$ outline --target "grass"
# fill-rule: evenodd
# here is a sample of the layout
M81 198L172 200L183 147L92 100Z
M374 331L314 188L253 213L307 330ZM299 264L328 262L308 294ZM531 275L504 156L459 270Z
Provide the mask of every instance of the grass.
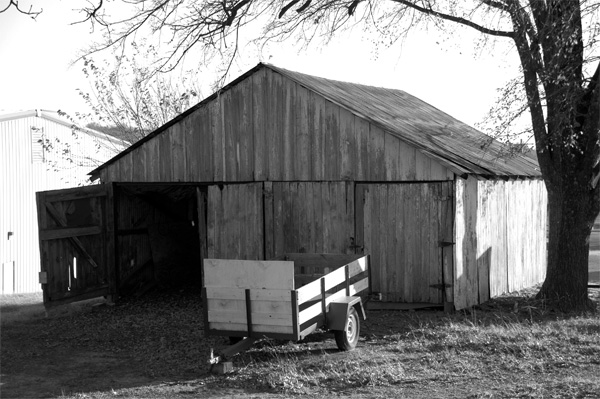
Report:
M37 293L20 294L4 295L0 295L0 320L2 324L20 322L37 319L41 318L45 316L45 310L43 305L42 292Z
M564 314L545 307L544 303L534 299L533 290L498 298L472 310L448 314L433 310L410 312L370 311L363 327L357 351L343 353L337 351L332 334L321 332L312 334L300 343L260 340L250 350L233 358L235 370L227 375L210 375L206 362L208 346L226 346L226 340L202 337L197 294L175 294L128 301L114 307L101 307L90 312L88 306L46 318L39 315L39 297L22 297L29 318L4 319L16 314L17 298L3 298L0 307L2 314L3 340L13 326L25 325L33 340L44 341L45 346L116 354L130 360L125 366L148 379L148 383L124 384L110 380L114 375L105 376L98 388L91 389L86 383L65 386L56 396L66 399L101 398L278 397L326 397L379 398L399 397L424 398L592 398L600 397L600 318L597 313L573 315ZM39 362L46 358L41 346L32 360ZM600 290L594 288L589 294L597 304L600 300ZM27 361L28 351L22 352L11 361ZM12 367L10 361L5 368L5 353L3 347L3 374ZM114 369L113 374L123 373L122 369ZM36 328L47 333L37 335Z
M379 334L373 329L363 339L359 350L346 354L332 352L304 353L284 345L274 350L268 347L257 348L254 355L247 355L248 366L237 371L236 379L257 381L267 389L288 394L327 396L334 392L352 394L380 393L382 397L394 396L400 390L412 397L570 397L599 397L600 385L596 377L600 371L600 320L594 314L571 317L547 313L538 308L524 308L518 312L504 310L476 311L451 316L427 312L419 312L396 315L404 321L404 331L390 334Z

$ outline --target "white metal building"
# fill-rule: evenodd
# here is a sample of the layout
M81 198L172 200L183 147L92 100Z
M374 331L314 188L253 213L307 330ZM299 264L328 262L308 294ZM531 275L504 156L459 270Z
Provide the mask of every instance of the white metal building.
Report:
M88 172L105 162L126 147L126 143L96 131L80 127L60 116L57 112L42 110L30 110L7 114L0 114L0 288L1 294L34 292L42 290L37 277L40 267L37 214L35 193L39 191L64 188L91 184L87 176Z

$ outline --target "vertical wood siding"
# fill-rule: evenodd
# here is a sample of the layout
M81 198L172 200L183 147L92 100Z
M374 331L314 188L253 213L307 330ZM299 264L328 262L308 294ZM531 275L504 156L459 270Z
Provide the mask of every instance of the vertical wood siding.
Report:
M446 180L453 179L453 174L438 163L384 130L368 122L289 79L267 68L263 68L216 97L128 154L101 169L100 174L102 181L152 181L159 182L178 181L201 182L297 181L385 181Z
M445 239L445 235L452 225L452 219L447 217L447 204L452 202L451 191L451 183L420 183L416 184L371 184L359 185L357 189L362 204L364 237L364 252L370 254L372 267L372 287L375 292L381 292L383 301L407 302L442 303L442 291L438 288L430 286L443 283L444 252L439 243Z
M354 237L354 184L349 182L274 182L265 186L265 206L266 256L268 260L286 253L338 253L350 254L354 253L354 249L351 245L351 237Z
M545 187L541 180L510 181L480 181L471 178L457 180L455 238L456 242L455 259L455 279L454 302L457 309L468 307L488 300L503 293L519 290L541 282L545 279L546 261L546 239L547 197Z
M263 221L263 183L252 183L251 184L217 185L208 187L207 210L207 246L208 258L259 260L264 258Z
M32 116L0 122L0 225L0 293L21 293L41 291L38 276L40 269L40 257L35 192L56 189L89 184L87 173L116 154L122 148L100 138L80 132L74 135L71 128L43 118ZM37 141L38 137L33 140L31 134L36 131L54 146L54 151L44 150ZM69 148L71 152L68 157L61 152ZM7 232L12 232L10 239Z

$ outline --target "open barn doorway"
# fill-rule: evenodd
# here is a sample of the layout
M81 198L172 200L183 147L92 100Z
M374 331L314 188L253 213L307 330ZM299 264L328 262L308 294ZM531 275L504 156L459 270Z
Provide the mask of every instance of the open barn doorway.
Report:
M116 236L115 251L118 288L119 295L140 294L154 288L175 288L192 285L202 285L201 260L204 256L200 237L206 236L205 209L206 188L188 184L118 183L115 190L115 230Z

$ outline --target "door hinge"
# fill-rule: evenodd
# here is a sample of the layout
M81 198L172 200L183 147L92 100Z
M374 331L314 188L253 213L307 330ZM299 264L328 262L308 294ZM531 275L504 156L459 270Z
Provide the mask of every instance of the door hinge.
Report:
M47 272L39 272L39 283L42 284L47 284Z
M441 290L443 290L447 288L451 288L453 286L450 284L444 283L440 283L438 284L434 284L430 285L431 288L435 288Z
M439 247L444 247L448 246L455 245L455 242L443 241L439 241L438 244Z

